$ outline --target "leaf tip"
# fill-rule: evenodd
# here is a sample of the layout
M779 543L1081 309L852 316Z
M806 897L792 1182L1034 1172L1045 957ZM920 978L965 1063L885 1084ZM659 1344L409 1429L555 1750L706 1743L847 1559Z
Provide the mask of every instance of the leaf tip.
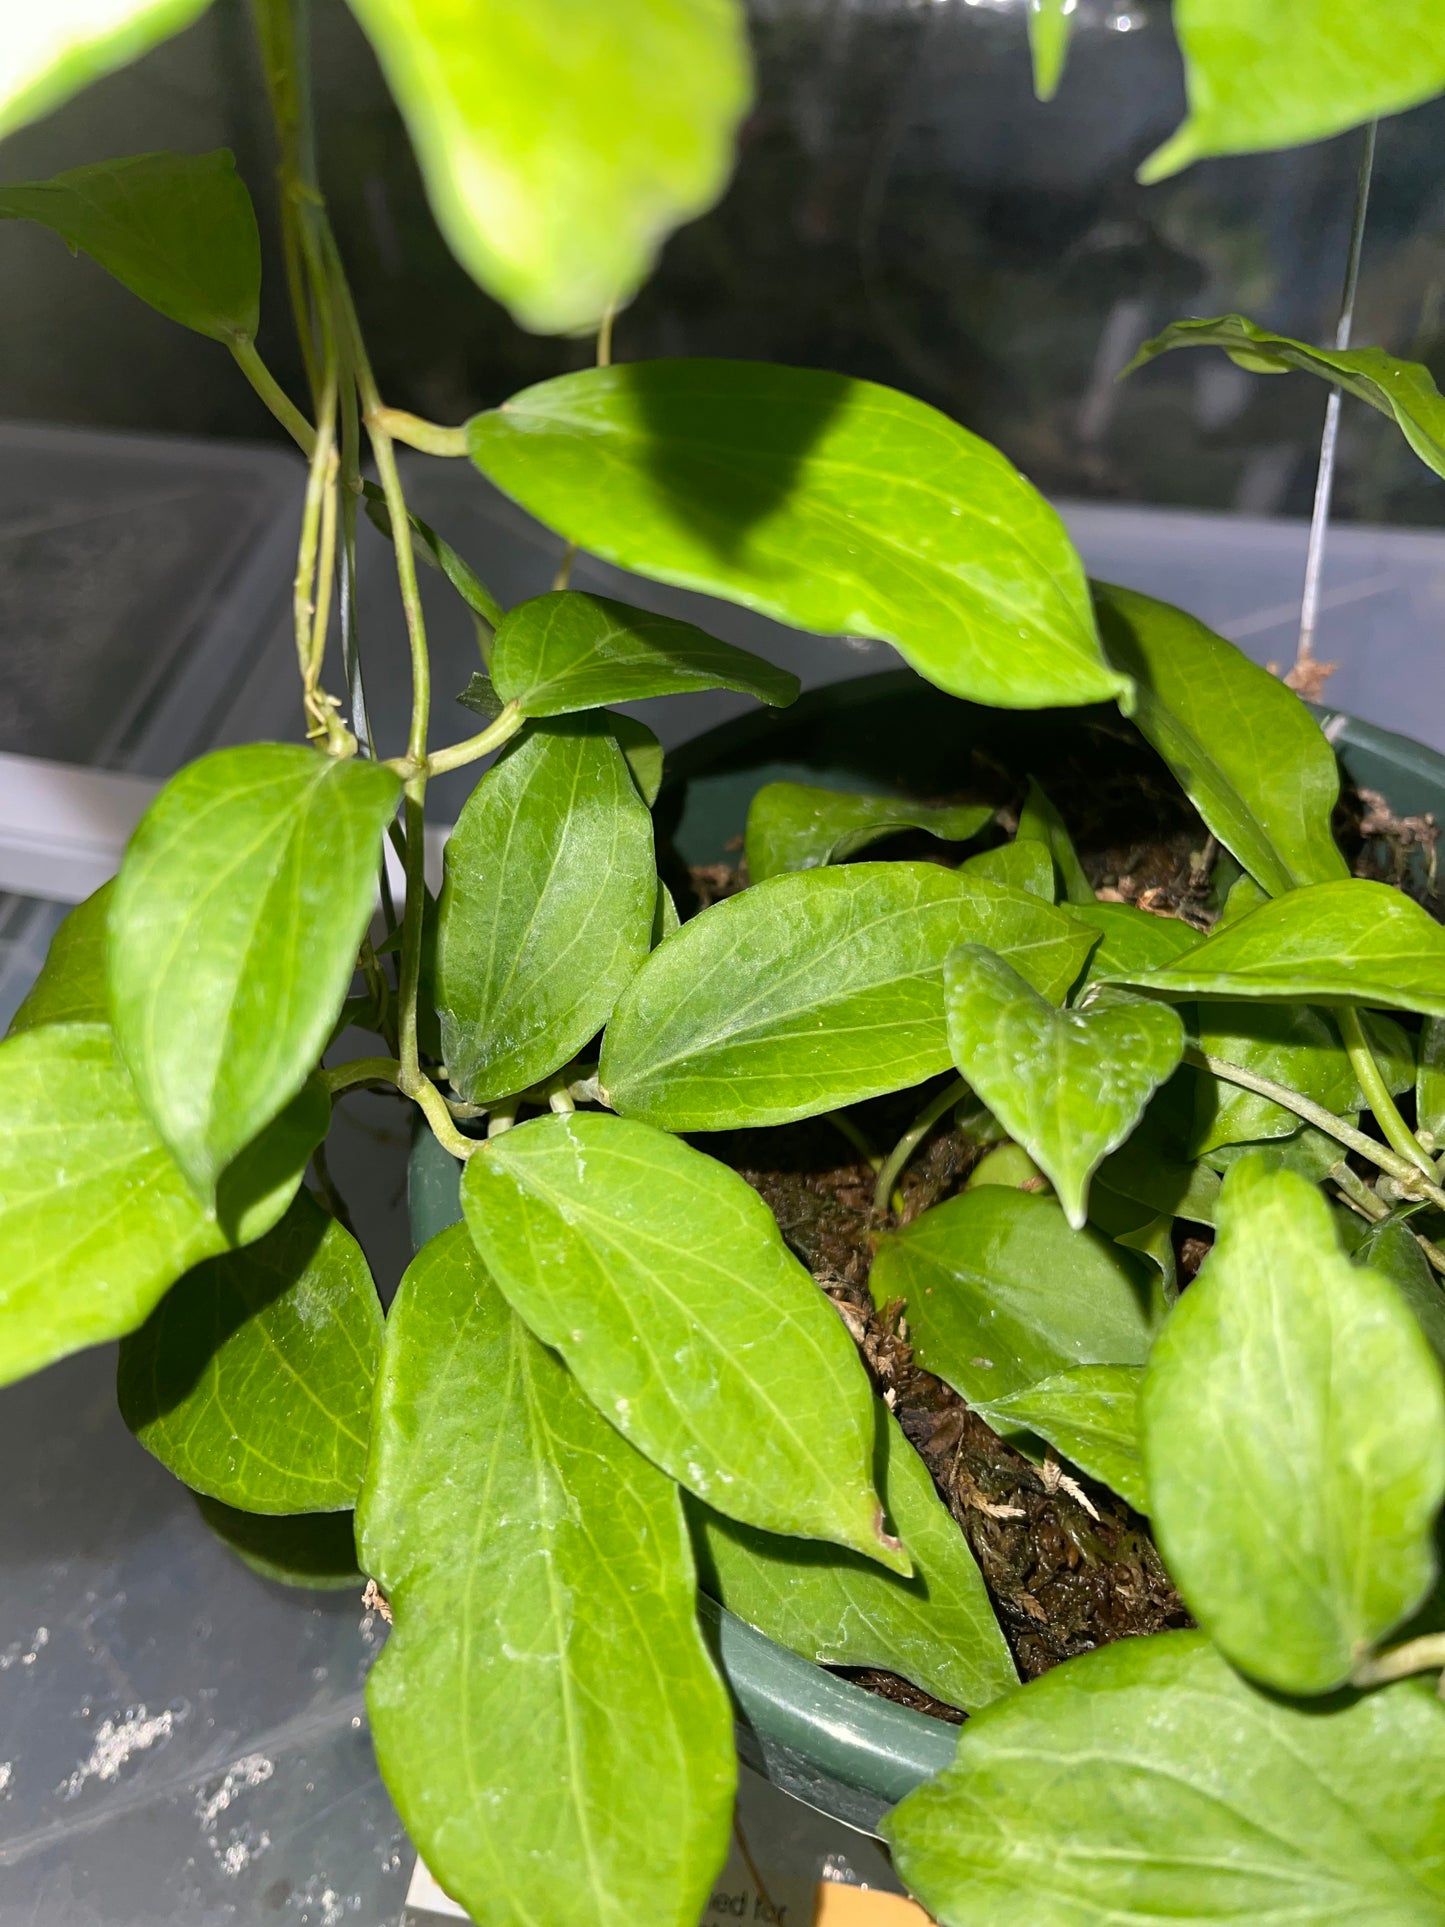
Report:
M1143 186L1153 185L1181 171L1200 157L1199 141L1191 118L1186 120L1171 137L1144 160L1136 171L1136 180Z

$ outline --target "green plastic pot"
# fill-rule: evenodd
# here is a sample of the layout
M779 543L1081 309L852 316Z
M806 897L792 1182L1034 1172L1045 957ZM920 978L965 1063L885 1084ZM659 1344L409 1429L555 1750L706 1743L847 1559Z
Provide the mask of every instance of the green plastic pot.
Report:
M752 794L766 782L788 779L888 793L939 794L955 786L960 752L976 745L1003 762L1047 773L1053 756L1078 740L1077 712L988 712L948 697L904 670L843 682L808 694L788 712L760 711L713 729L671 754L656 817L685 865L724 862L744 823ZM702 1600L703 1621L734 1697L740 1756L777 1786L837 1820L870 1833L885 1810L951 1762L959 1729L877 1697L780 1647L709 1600ZM1320 720L1352 782L1382 794L1397 814L1445 816L1445 757L1409 739L1326 709ZM408 1207L416 1246L459 1219L459 1167L427 1131L417 1139L410 1166ZM1120 727L1112 712L1092 711L1089 725L1111 733Z

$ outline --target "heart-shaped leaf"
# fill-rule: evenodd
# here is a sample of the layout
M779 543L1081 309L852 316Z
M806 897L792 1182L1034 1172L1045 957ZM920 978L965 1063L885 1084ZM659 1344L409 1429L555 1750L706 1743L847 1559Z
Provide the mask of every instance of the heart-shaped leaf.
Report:
M1140 1365L1085 1365L1050 1377L977 1408L994 1428L1005 1435L1017 1427L1032 1431L1093 1478L1110 1487L1137 1511L1148 1512L1148 1497L1139 1434L1139 1394L1144 1372Z
M1394 1284L1344 1257L1325 1201L1312 1185L1251 1155L1236 1165L1224 1186L1216 1245L1156 1343L1142 1394L1142 1419L1153 1528L1172 1575L1196 1617L1234 1663L1286 1692L1323 1694L1346 1681L1357 1658L1422 1599L1435 1573L1431 1528L1445 1492L1445 1397L1439 1365Z
M1153 1091L1174 1073L1186 1042L1183 1022L1172 1006L1140 999L1119 1000L1105 992L1090 1006L1057 1010L1003 959L979 944L966 944L950 954L945 965L946 1008L949 1043L955 1065L1012 1138L1021 1143L1053 1184L1071 1225L1077 1230L1086 1222L1089 1179L1103 1158L1122 1143L1138 1122Z
M1213 834L1271 895L1349 875L1329 827L1340 784L1334 753L1308 709L1290 689L1200 622L1168 604L1112 585L1094 584L1100 630L1109 660L1136 680L1135 724L1168 764Z
M558 1349L589 1398L639 1449L714 1508L768 1531L829 1539L908 1572L908 1560L883 1536L881 1509L871 1481L875 1430L866 1376L841 1321L784 1243L769 1209L739 1175L676 1138L634 1122L591 1112L541 1118L491 1139L466 1165L462 1203L477 1248L512 1305L542 1341Z
M1126 1919L1132 1927L1176 1927L1187 1920L1219 1927L1431 1927L1445 1911L1445 1706L1424 1682L1406 1681L1322 1714L1252 1688L1197 1631L1120 1640L1065 1663L967 1722L953 1766L906 1798L882 1824L901 1877L946 1927L1093 1927Z
M797 677L688 623L599 596L563 590L536 597L509 610L497 628L490 663L492 681L503 700L516 701L527 716L550 716L666 694L722 688L749 694L776 707L794 702L800 687Z
M1169 963L1147 971L1119 970L1117 979L1172 997L1248 998L1272 1002L1304 1002L1373 1005L1445 1016L1445 933L1423 908L1398 890L1379 883L1353 879L1301 889L1266 904L1215 933L1202 944Z
M372 1383L382 1340L382 1312L365 1258L355 1240L302 1189L277 1227L254 1244L196 1267L170 1290L143 1326L121 1343L117 1392L123 1419L144 1446L192 1489L250 1513L291 1514L349 1510L356 1502L366 1458Z
M898 1299L906 1303L909 1334L918 1363L953 1385L971 1403L984 1406L1082 1364L1143 1364L1166 1308L1154 1269L1092 1230L1072 1231L1056 1201L1043 1195L989 1184L952 1198L881 1241L870 1277L870 1290L879 1309Z
M1270 373L1294 370L1311 373L1351 394L1394 421L1417 456L1436 473L1445 476L1445 403L1428 368L1375 347L1344 349L1318 348L1259 327L1238 314L1209 319L1193 319L1172 323L1162 334L1144 343L1129 366L1131 370L1175 348L1216 347L1224 350L1236 364L1252 372ZM1445 88L1445 59L1441 59L1439 85Z
M521 1091L565 1064L606 1022L622 989L649 953L657 890L652 824L606 718L584 716L533 725L482 778L466 804L445 848L445 880L438 908L437 989L443 1049L452 1085L471 1101L483 1103Z
M1259 7L1254 0L1177 0L1173 19L1185 60L1189 113L1187 120L1139 169L1139 180L1153 183L1207 156L1284 148L1324 138L1371 119L1412 106L1445 88L1445 57L1434 0L1392 0L1388 6L1359 5L1356 0L1295 0L1287 7Z
M972 1711L1017 1685L1017 1673L968 1542L940 1499L923 1461L881 1404L875 1407L878 1430L875 1475L893 1531L907 1545L915 1567L910 1579L884 1571L871 1559L821 1543L757 1531L689 1500L703 1588L730 1610L788 1648L822 1664L881 1668L902 1675L945 1703Z
M603 8L540 0L520 9L504 0L350 0L407 124L438 224L454 253L480 285L507 305L519 325L544 335L586 330L637 292L669 230L709 208L723 191L731 168L733 135L751 95L745 20L731 0L618 0Z
M846 793L782 780L763 785L754 796L748 812L745 842L749 878L754 884L769 877L843 861L873 843L907 829L923 830L945 841L965 842L991 820L993 809L982 805L929 806L894 797Z
M46 0L43 5L8 10L4 46L0 53L0 138L51 111L98 78L137 59L153 45L181 31L203 12L209 0Z
M11 1021L7 1036L52 1023L109 1023L109 1003L106 976L107 922L113 883L109 881L66 915L56 930L39 974Z
M855 863L776 877L706 909L651 956L620 999L605 1038L599 1075L616 1109L675 1131L770 1125L827 1111L885 1092L909 1087L949 1067L943 988L943 958L961 942L980 941L1007 957L1044 995L1059 998L1077 974L1094 936L1058 909L1029 894L929 863Z
M192 1192L140 1105L109 1030L100 1024L54 1024L27 1031L0 1046L0 1385L86 1346L120 1336L140 1325L170 1285L200 1260L263 1235L284 1213L327 1123L329 1104L315 1085L308 1088L223 1177L215 1202L207 1207Z
M30 219L54 230L73 250L83 251L140 298L172 320L227 345L251 342L258 326L261 270L259 234L249 193L236 172L233 154L224 149L198 156L156 152L78 168L47 181L0 186L0 218Z
M217 751L186 767L164 787L131 839L114 891L108 925L108 971L115 1033L141 1099L178 1164L202 1197L212 1192L221 1171L299 1091L330 1037L355 967L358 945L373 910L383 834L401 793L395 773L374 762L338 761L303 746L264 744Z
M595 1412L561 1364L508 1308L460 1225L427 1243L408 1271L388 1320L365 1491L357 1516L363 1565L388 1595L395 1626L367 1681L367 1708L381 1771L411 1838L444 1888L489 1927L695 1927L727 1849L735 1786L731 1706L696 1625L693 1563L677 1489Z
M922 402L873 383L818 371L752 362L691 359L630 363L565 375L526 390L467 424L468 453L484 474L538 518L581 548L642 575L723 597L802 629L890 641L919 672L953 694L1009 708L1128 699L1130 684L1103 662L1081 565L1058 515L997 450Z

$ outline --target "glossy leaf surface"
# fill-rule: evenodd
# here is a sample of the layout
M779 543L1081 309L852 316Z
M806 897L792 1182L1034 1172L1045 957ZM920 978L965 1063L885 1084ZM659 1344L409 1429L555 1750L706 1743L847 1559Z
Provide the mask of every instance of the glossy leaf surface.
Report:
M735 1783L731 1707L696 1625L694 1568L677 1489L595 1412L564 1368L508 1308L460 1225L436 1236L410 1266L388 1320L366 1487L358 1518L362 1563L388 1596L395 1626L367 1681L367 1703L379 1765L411 1838L446 1890L489 1927L696 1926L727 1848Z
M437 987L443 1051L452 1083L469 1100L481 1103L520 1091L559 1068L606 1023L619 994L649 952L657 891L652 822L604 719L573 718L533 727L482 777L446 844L445 879L438 910Z
M1039 842L1016 839L966 859L958 868L961 875L982 876L1036 896L1049 903L1055 902L1056 884L1054 864L1048 849Z
M0 186L0 218L31 219L57 232L72 250L81 250L143 300L174 321L226 344L253 339L258 325L261 267L259 236L250 197L228 149L197 156L158 152L81 167L47 181Z
M8 1037L49 1023L108 1023L109 1007L106 979L106 929L113 883L108 882L69 912L57 928L40 973L9 1024Z
M353 1515L350 1511L311 1514L265 1515L241 1511L200 1495L196 1503L207 1526L250 1570L275 1583L314 1591L361 1591L364 1583L357 1564Z
M499 695L520 705L529 716L548 716L667 694L722 688L750 695L776 707L794 702L800 687L797 677L688 623L600 596L563 590L536 597L509 610L498 627L492 648L491 677Z
M840 1319L785 1244L762 1198L733 1171L675 1138L629 1120L581 1112L537 1119L490 1140L466 1165L462 1202L476 1247L515 1309L543 1342L556 1347L593 1403L647 1456L714 1508L765 1530L833 1540L907 1571L907 1561L882 1543L879 1504L871 1482L875 1429L866 1376Z
M1154 1530L1170 1570L1193 1614L1235 1664L1288 1693L1324 1693L1348 1680L1354 1660L1419 1602L1434 1576L1432 1525L1445 1491L1445 1395L1438 1363L1394 1284L1345 1258L1323 1197L1303 1179L1249 1157L1234 1167L1224 1188L1216 1244L1155 1346L1140 1402Z
M840 862L880 840L907 829L923 830L945 841L966 841L989 821L994 811L987 806L928 806L893 797L846 793L782 780L761 786L749 806L745 843L749 877L754 884L772 876Z
M674 226L705 211L721 194L731 169L733 136L751 93L745 22L731 0L624 0L602 9L581 0L540 0L522 9L501 0L351 0L408 127L438 224L454 253L481 286L507 305L518 324L539 333L568 333L596 326L610 306L626 304L647 276L659 246Z
M1267 904L1223 928L1183 956L1147 972L1119 972L1120 978L1172 997L1248 998L1276 1002L1368 1004L1445 1016L1445 931L1417 904L1400 891L1376 882L1351 879L1302 889Z
M663 777L664 755L660 741L653 731L635 717L617 710L607 710L605 717L606 728L619 745L638 792L649 809L656 803Z
M1056 93L1064 71L1073 21L1073 12L1068 0L1027 0L1027 17L1035 95L1041 101L1050 101Z
M1375 117L1400 111L1445 89L1445 54L1435 0L1391 0L1387 6L1362 5L1356 0L1291 0L1291 4L1260 7L1251 0L1179 0L1173 19L1185 59L1189 114L1182 126L1138 170L1141 181L1155 182L1205 156L1276 149L1322 139Z
M1167 1150L1162 1134L1155 1126L1152 1109L1136 1132L1103 1162L1095 1181L1118 1195L1148 1206L1153 1212L1212 1225L1221 1181L1207 1163L1185 1161Z
M327 1107L307 1094L258 1141L221 1187L219 1204L206 1208L187 1184L140 1105L108 1028L94 1024L54 1024L31 1030L0 1045L0 1383L7 1383L83 1347L120 1336L140 1325L169 1286L192 1266L229 1246L262 1235L283 1214L326 1123Z
M1303 1006L1213 1002L1200 1006L1196 1034L1200 1048L1208 1054L1280 1083L1340 1115L1358 1111L1365 1103L1335 1024L1319 1011ZM1193 1153L1199 1157L1223 1145L1289 1136L1300 1130L1300 1116L1271 1100L1204 1072L1196 1072ZM1366 1012L1364 1022L1378 1065L1393 1095L1409 1088L1413 1078L1413 1056L1407 1036L1391 1021Z
M1282 683L1196 619L1164 602L1110 585L1095 584L1100 627L1109 659L1135 679L1138 696L1133 721L1170 767L1213 834L1273 897L1298 886L1328 882L1349 875L1329 826L1340 783L1334 752L1305 705Z
M1357 1243L1346 1243L1354 1263L1366 1265L1391 1280L1410 1308L1438 1359L1445 1365L1445 1294L1407 1219L1389 1219L1367 1230Z
M1184 1049L1185 1029L1178 1012L1166 1004L1103 993L1097 1001L1075 1009L1055 1009L1003 959L981 945L967 944L949 954L945 964L946 1013L950 1048L955 1066L1013 1139L1022 1145L1052 1182L1071 1226L1081 1228L1086 1218L1089 1181L1098 1164L1131 1133L1153 1093L1175 1071Z
M45 0L44 6L8 8L0 57L0 138L46 114L98 78L137 59L153 45L181 31L203 12L209 0Z
M1085 982L1101 981L1158 968L1193 949L1203 940L1202 933L1180 919L1142 911L1130 903L1097 902L1070 906L1072 916L1101 935L1087 962Z
M355 1240L302 1189L277 1227L254 1244L197 1266L169 1291L143 1327L121 1343L117 1390L122 1417L143 1445L191 1489L250 1513L291 1514L349 1510L356 1502L366 1457L372 1384L382 1340L382 1312L365 1258Z
M907 1545L915 1567L911 1578L885 1572L871 1559L816 1542L764 1533L732 1521L697 1502L689 1502L704 1589L733 1612L788 1648L822 1664L882 1668L900 1674L944 1702L971 1711L1016 1686L1017 1673L968 1542L943 1504L925 1464L880 1403L875 1474L893 1532Z
M600 1077L617 1110L675 1130L705 1130L786 1122L915 1084L950 1065L944 1013L943 961L960 942L979 941L1002 954L1046 996L1059 999L1076 975L1093 938L1064 913L1026 893L925 863L862 863L777 877L706 909L649 959L621 997L604 1041Z
M954 1386L969 1402L984 1405L1082 1364L1143 1364L1163 1313L1163 1298L1151 1268L1091 1230L1072 1231L1056 1201L1038 1194L989 1185L952 1198L881 1241L870 1278L871 1293L880 1309L896 1299L906 1301L909 1333L917 1362Z
M1132 1927L1177 1927L1181 1921L1240 1927L1434 1927L1445 1909L1445 1873L1438 1845L1445 1832L1445 1708L1425 1682L1405 1681L1321 1715L1251 1688L1197 1631L1121 1640L1066 1663L967 1723L954 1765L906 1799L882 1825L902 1878L945 1927L1100 1927L1126 1918Z
M978 1408L994 1429L1005 1433L1016 1427L1032 1431L1093 1478L1108 1486L1137 1511L1148 1512L1148 1498L1139 1435L1138 1401L1144 1369L1139 1365L1084 1365L1050 1377Z
M888 640L922 675L954 694L1010 708L1127 698L1129 685L1103 662L1080 562L1055 511L995 449L920 401L872 383L817 371L751 362L692 359L633 363L565 375L526 390L467 424L469 452L481 471L533 514L583 549L643 575L738 602L800 629Z
M1445 475L1445 403L1427 366L1403 359L1375 346L1340 350L1317 347L1262 329L1240 315L1176 322L1140 348L1131 368L1176 348L1215 347L1223 349L1237 365L1255 373L1307 372L1336 385L1394 421L1417 456L1437 474ZM1441 61L1441 85L1445 87L1445 58Z
M354 971L358 946L373 909L383 833L401 792L397 776L377 763L333 759L303 746L267 744L217 751L188 766L166 785L132 837L114 890L109 919L109 979L116 1036L141 1098L180 1167L202 1195L212 1191L221 1171L298 1092L327 1042Z
M1017 836L1021 843L1035 842L1042 845L1049 851L1064 898L1072 904L1095 905L1096 896L1081 863L1063 818L1037 781L1030 777L1024 806L1020 813Z

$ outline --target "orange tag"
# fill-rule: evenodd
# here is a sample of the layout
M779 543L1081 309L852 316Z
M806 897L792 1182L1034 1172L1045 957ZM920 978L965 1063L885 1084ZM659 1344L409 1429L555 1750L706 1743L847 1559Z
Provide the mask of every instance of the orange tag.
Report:
M931 1919L916 1903L904 1897L836 1882L828 1881L818 1886L812 1927L932 1927Z

